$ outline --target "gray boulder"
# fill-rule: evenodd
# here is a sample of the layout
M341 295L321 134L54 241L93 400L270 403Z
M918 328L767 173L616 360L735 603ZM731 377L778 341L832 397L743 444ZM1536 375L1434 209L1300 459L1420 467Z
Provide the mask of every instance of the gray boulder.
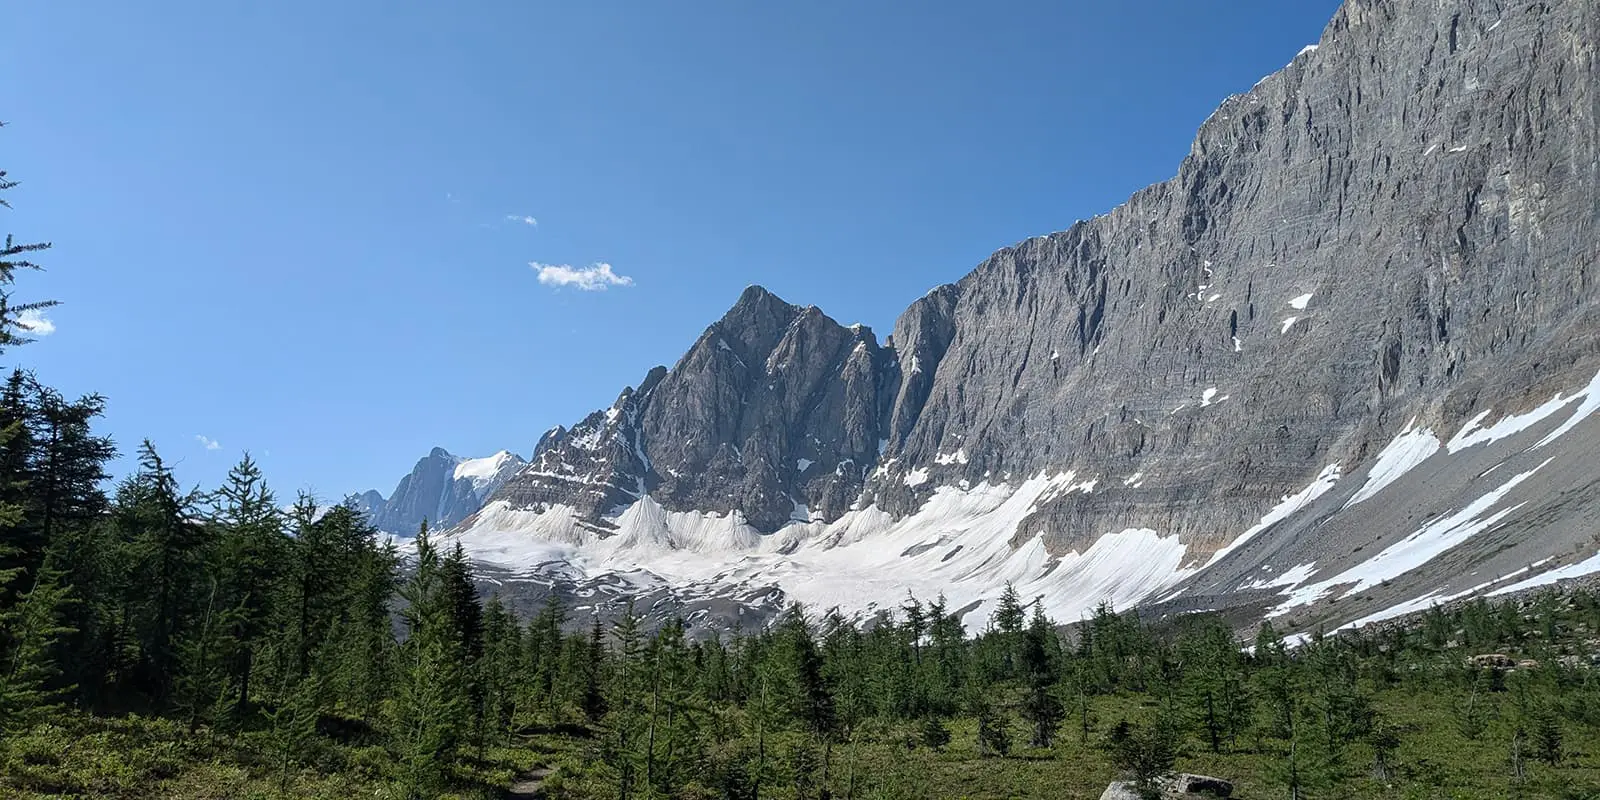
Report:
M1183 773L1161 777L1156 781L1159 797L1165 800L1197 800L1232 797L1233 783L1219 778ZM1115 781L1108 785L1100 800L1145 800L1133 781Z

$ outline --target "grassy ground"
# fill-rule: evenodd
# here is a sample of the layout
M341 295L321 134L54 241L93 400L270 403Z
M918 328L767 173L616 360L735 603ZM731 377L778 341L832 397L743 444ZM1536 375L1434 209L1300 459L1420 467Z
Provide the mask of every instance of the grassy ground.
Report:
M301 763L282 770L262 735L226 736L203 730L191 735L185 726L170 720L136 716L108 718L65 712L52 721L0 742L0 798L22 800L59 797L200 800L248 800L274 798L323 798L330 800L392 797L388 755L378 746L355 743L336 744L327 740ZM474 760L456 771L452 798L500 798L502 788L534 765L535 753L526 746L487 749L481 761Z
M1372 777L1373 751L1365 746L1350 746L1343 781L1303 791L1305 798L1364 798L1402 800L1505 800L1509 798L1557 798L1563 800L1600 800L1600 731L1566 722L1563 761L1553 766L1527 759L1522 782L1512 779L1508 699L1502 696L1490 700L1491 713L1479 736L1469 739L1460 732L1452 694L1417 690L1389 690L1379 697L1379 706L1405 726L1400 747L1392 758L1387 780ZM870 800L984 800L1096 798L1117 775L1099 744L1104 731L1120 717L1144 718L1150 710L1139 697L1097 697L1091 713L1096 729L1084 744L1075 719L1067 723L1056 746L1047 750L1020 749L1005 758L985 757L976 750L976 724L970 720L955 720L950 726L953 742L940 752L905 743L916 738L916 726L886 726L865 732L855 750L855 797ZM1236 783L1234 797L1252 800L1287 797L1282 746L1268 742L1258 752L1253 741L1240 741L1232 752L1212 753L1191 738L1177 759L1178 770L1220 776ZM617 797L607 772L595 766L589 745L569 738L545 735L529 742L555 770L548 785L550 797L582 800ZM834 748L828 781L834 797L845 797L851 771L849 747L841 745ZM783 779L785 740L770 744L779 781ZM794 794L788 784L768 785L763 797L789 798ZM1026 733L1017 726L1012 735L1021 740Z
M191 735L179 722L141 717L100 718L70 712L0 744L0 798L86 797L203 800L230 798L390 798L388 755L376 745L329 740L289 771L278 770L267 742L255 735L225 736L203 731ZM1498 800L1510 798L1600 799L1600 730L1563 719L1563 756L1556 766L1528 760L1523 782L1512 779L1510 696L1489 695L1482 729L1473 739L1464 735L1457 710L1461 697L1449 691L1408 688L1383 691L1377 705L1404 728L1388 781L1371 777L1372 750L1357 744L1348 749L1345 780L1304 792L1307 798ZM864 729L853 751L844 743L833 747L827 780L834 797L845 797L853 778L855 797L867 800L1096 798L1116 774L1100 745L1104 732L1120 718L1144 719L1152 709L1142 696L1096 697L1091 714L1094 730L1085 744L1076 719L1067 722L1055 747L1047 750L1018 749L1005 758L981 756L976 748L976 726L970 719L951 722L952 743L940 752L915 744L917 725L878 725ZM554 768L543 787L548 797L587 800L617 797L612 774L596 762L597 741L566 731L517 736L512 746L492 749L457 771L455 798L499 798L515 778L543 765ZM1179 770L1215 775L1236 782L1235 798L1287 798L1281 744L1239 741L1230 752L1211 753L1190 736L1176 762ZM786 754L801 737L786 733L770 741L771 772L761 797L794 797ZM689 787L682 798L719 797L707 787ZM1019 724L1012 738L1026 740Z

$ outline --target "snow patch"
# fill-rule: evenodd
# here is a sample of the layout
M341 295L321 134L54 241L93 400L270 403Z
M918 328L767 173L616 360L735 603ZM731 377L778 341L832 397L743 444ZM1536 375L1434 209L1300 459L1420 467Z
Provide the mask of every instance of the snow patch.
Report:
M1356 594L1403 575L1497 524L1522 506L1518 504L1491 514L1486 514L1514 488L1548 464L1548 460L1533 469L1518 475L1477 499L1458 512L1428 524L1363 562L1328 579L1297 588L1285 602L1270 612L1269 617L1280 616L1297 607L1316 603L1338 586L1352 584L1345 592L1345 596Z
M1521 432L1537 424L1581 398L1584 402L1555 430L1535 444L1534 448L1542 447L1569 431L1600 407L1600 372L1597 372L1588 385L1569 396L1561 393L1526 413L1506 415L1489 427L1480 427L1483 421L1493 413L1493 409L1487 409L1468 421L1445 447L1453 454L1470 447L1493 442Z
M1276 578L1265 578L1256 580L1238 587L1238 591L1258 590L1272 588L1293 588L1308 580L1314 574L1316 566L1314 562L1294 566Z
M916 487L927 483L929 479L929 470L925 467L909 471L903 478L904 485L908 487Z
M961 464L967 464L969 460L964 448L960 448L953 453L936 455L934 462L938 465Z
M1294 298L1288 301L1288 305L1292 308L1298 310L1305 310L1310 301L1314 297L1314 293L1305 293Z
M1280 334L1285 333L1298 321L1299 317L1297 316L1290 316L1282 320Z
M613 518L617 533L602 537L571 508L558 505L542 511L513 509L503 500L488 505L459 537L474 558L517 570L544 569L585 577L608 575L639 586L670 586L683 597L742 596L774 591L818 609L837 607L849 613L896 607L909 591L926 599L944 593L951 608L971 607L963 621L974 629L986 620L1008 581L1026 601L1041 600L1047 613L1060 620L1076 619L1106 600L1119 607L1130 607L1194 574L1180 539L1147 529L1130 529L1101 536L1085 550L1053 555L1045 547L1046 530L1031 529L1033 535L1013 549L1021 525L1042 503L1065 492L1093 489L1093 481L1080 481L1070 472L1049 476L1041 474L1016 485L981 483L967 490L939 487L918 511L898 521L875 506L849 511L832 523L811 520L809 510L795 500L794 521L770 535L756 532L740 516L666 511L650 497L641 498Z
M466 479L491 479L510 462L515 458L508 450L502 450L489 457L463 460L456 465L452 477L457 480Z
M1267 513L1253 526L1235 538L1232 542L1215 552L1205 566L1209 566L1216 563L1261 532L1294 514L1331 489L1341 476L1341 467L1337 464L1331 464L1326 466L1309 485L1296 494L1283 497L1281 502Z
M1490 592L1488 596L1495 596L1553 584L1561 580L1589 575L1600 571L1600 552L1583 561L1557 568L1508 586Z
M814 463L811 459L799 458L796 462L797 473L803 473Z
M1368 473L1367 480L1361 488L1346 504L1345 509L1372 497L1437 452L1443 445L1430 429L1412 429L1417 419L1413 418L1396 438L1379 453Z

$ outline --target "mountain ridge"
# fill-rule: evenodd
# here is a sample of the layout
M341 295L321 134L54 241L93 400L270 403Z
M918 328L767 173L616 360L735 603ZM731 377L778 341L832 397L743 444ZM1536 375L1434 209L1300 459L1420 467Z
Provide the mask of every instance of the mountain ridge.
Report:
M995 534L1016 554L1038 542L1045 573L1116 540L1183 552L1161 589L1245 558L1272 538L1303 551L1296 515L1357 490L1349 485L1415 425L1445 435L1486 410L1493 415L1582 389L1600 361L1600 314L1589 293L1596 237L1595 51L1570 31L1600 32L1595 8L1575 3L1513 7L1473 0L1450 12L1417 0L1348 0L1317 43L1206 118L1174 178L1142 189L1108 213L998 250L959 281L937 287L906 308L881 346L868 328L841 326L814 307L793 306L754 286L669 369L658 368L610 407L542 444L535 464L505 483L459 530L467 540L521 530L581 549L640 532L628 510L648 501L668 520L649 540L682 546L681 526L730 525L798 547L814 545L797 528L844 526L873 508L900 522L918 516L945 493L1038 490ZM1451 493L1403 501L1445 517L1492 489L1451 477ZM1588 512L1564 507L1546 510L1566 538ZM1415 532L1403 516L1387 521L1383 536L1400 540ZM1295 511L1258 529L1292 497L1303 497ZM1401 491L1413 464L1379 493ZM1544 485L1548 471L1516 492ZM927 519L932 528L968 523Z

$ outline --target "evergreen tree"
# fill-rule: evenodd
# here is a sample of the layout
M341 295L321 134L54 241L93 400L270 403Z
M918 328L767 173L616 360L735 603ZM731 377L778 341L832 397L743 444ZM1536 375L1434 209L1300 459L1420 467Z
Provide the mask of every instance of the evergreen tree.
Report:
M19 596L14 604L0 609L0 678L0 732L12 731L46 716L53 710L62 688L52 683L60 672L50 652L57 639L72 630L61 623L62 612L66 602L66 592L58 582L58 574L43 566L32 578L33 586ZM0 572L0 587L9 590L11 584L22 577L22 568L9 568Z
M1024 679L1024 695L1021 710L1022 716L1032 724L1031 746L1038 748L1050 747L1064 717L1064 712L1056 691L1059 676L1058 655L1059 647L1052 625L1044 615L1041 606L1036 603L1031 621L1024 635L1019 665Z
M172 472L147 439L140 447L139 471L119 488L112 517L119 536L128 543L128 552L134 562L133 572L141 577L143 589L124 598L140 656L135 668L135 683L158 704L169 700L174 681L181 671L178 661L179 644L204 602L201 588L209 541L206 529L194 516L194 494L182 492Z
M391 748L401 768L399 788L405 798L417 800L436 797L444 784L448 765L454 760L464 727L465 710L462 694L463 647L455 624L452 598L448 592L440 557L423 523L416 540L416 563L410 578L399 592L406 605L401 615L408 634L399 654L399 670L391 714Z
M227 676L233 688L232 712L248 714L256 655L269 631L274 593L285 556L291 546L283 530L283 516L253 459L247 454L230 471L223 486L211 496L211 521L219 533L215 559L216 593L214 609L227 617L227 630L221 643Z

